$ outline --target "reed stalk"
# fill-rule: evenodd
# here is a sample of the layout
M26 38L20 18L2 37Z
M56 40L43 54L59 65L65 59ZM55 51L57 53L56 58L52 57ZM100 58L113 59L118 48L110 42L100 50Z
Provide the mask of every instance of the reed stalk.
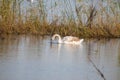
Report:
M62 15L55 14L56 9L59 9L60 5L56 0L51 0L49 3L51 2L51 4L47 5L48 0L37 0L37 3L31 3L27 2L28 4L28 6L23 9L22 7L23 7L24 0L1 0L0 3L0 34L34 34L47 35L51 35L55 33L57 33L64 36L66 35L70 35L87 38L92 38L90 37L99 38L104 38L109 37L114 38L112 37L119 38L120 36L120 2L114 1L113 0L99 1L95 3L97 5L94 5L94 2L90 2L89 0L66 0L60 1L65 8L60 11L57 12L61 14ZM52 15L52 18L49 22L48 18L51 17ZM53 7L53 3L55 3L54 5ZM51 10L51 14L50 16L50 12ZM46 8L49 7L51 8Z

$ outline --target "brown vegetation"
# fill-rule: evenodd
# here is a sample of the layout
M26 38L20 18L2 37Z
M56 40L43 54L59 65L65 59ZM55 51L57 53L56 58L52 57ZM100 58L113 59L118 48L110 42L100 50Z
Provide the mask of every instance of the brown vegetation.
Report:
M47 14L45 10L45 6L43 6L43 0L38 0L39 2L38 6L37 4L37 9L36 7L32 7L27 10L26 11L26 15L22 15L25 13L22 14L21 3L22 5L23 0L1 0L0 5L0 34L32 34L47 35L51 35L55 33L57 33L64 36L67 35L72 35L80 37L89 38L119 38L120 36L120 13L117 12L120 12L117 8L120 8L119 3L115 3L119 5L117 6L116 6L109 2L108 4L112 5L109 7L112 13L108 13L105 6L104 8L102 5L98 5L101 6L100 9L101 10L97 10L93 4L89 6L83 5L77 6L75 3L75 12L77 16L77 23L76 21L73 17L74 12L70 17L69 14L69 12L67 12L68 8L67 8L65 15L66 13L67 17L68 18L64 17L64 12L61 21L57 20L60 18L53 17L52 22L48 22L46 14ZM85 23L83 23L81 18L82 14L85 14L87 18L87 22ZM69 0L67 0L66 3L67 5L68 3L70 8L71 6ZM88 7L84 9L81 9L81 8ZM100 2L103 3L105 2ZM114 10L112 9L115 8ZM50 15L53 16L55 15ZM81 1L83 0L79 0ZM78 3L80 3L79 1ZM57 7L57 4L56 5ZM83 10L85 11L82 11ZM110 16L111 15L113 16Z

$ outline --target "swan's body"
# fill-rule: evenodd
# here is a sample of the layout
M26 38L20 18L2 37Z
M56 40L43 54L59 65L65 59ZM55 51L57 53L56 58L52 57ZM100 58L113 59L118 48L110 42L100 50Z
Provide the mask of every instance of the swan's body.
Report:
M58 38L58 43L71 44L79 44L83 42L83 39L80 39L76 37L70 36L63 37L63 39L59 36L61 35L56 34L54 36L53 34L52 40L54 40L57 36Z
M35 1L33 0L26 0L32 3Z

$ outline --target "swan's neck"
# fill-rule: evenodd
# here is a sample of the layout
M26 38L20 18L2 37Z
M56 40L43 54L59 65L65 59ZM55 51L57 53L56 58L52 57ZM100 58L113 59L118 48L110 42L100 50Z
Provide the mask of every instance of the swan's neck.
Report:
M61 37L60 36L60 35L55 36L58 37L58 42L61 43L62 41Z
M61 35L55 34L52 39L54 40L57 36L58 38L58 42L61 43L62 43L62 40L60 36Z
M82 39L81 38L80 43L82 43L84 39Z

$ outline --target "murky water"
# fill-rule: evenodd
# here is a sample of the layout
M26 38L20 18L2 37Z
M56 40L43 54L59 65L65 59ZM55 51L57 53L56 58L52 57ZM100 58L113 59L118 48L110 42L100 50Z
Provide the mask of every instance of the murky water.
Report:
M72 45L54 44L50 44L50 38L48 37L44 37L44 38L37 36L9 36L8 38L3 40L1 38L0 43L0 80L104 80L102 76L100 75L102 72L103 76L104 74L105 80L120 80L120 39L102 40L86 40L80 45Z

